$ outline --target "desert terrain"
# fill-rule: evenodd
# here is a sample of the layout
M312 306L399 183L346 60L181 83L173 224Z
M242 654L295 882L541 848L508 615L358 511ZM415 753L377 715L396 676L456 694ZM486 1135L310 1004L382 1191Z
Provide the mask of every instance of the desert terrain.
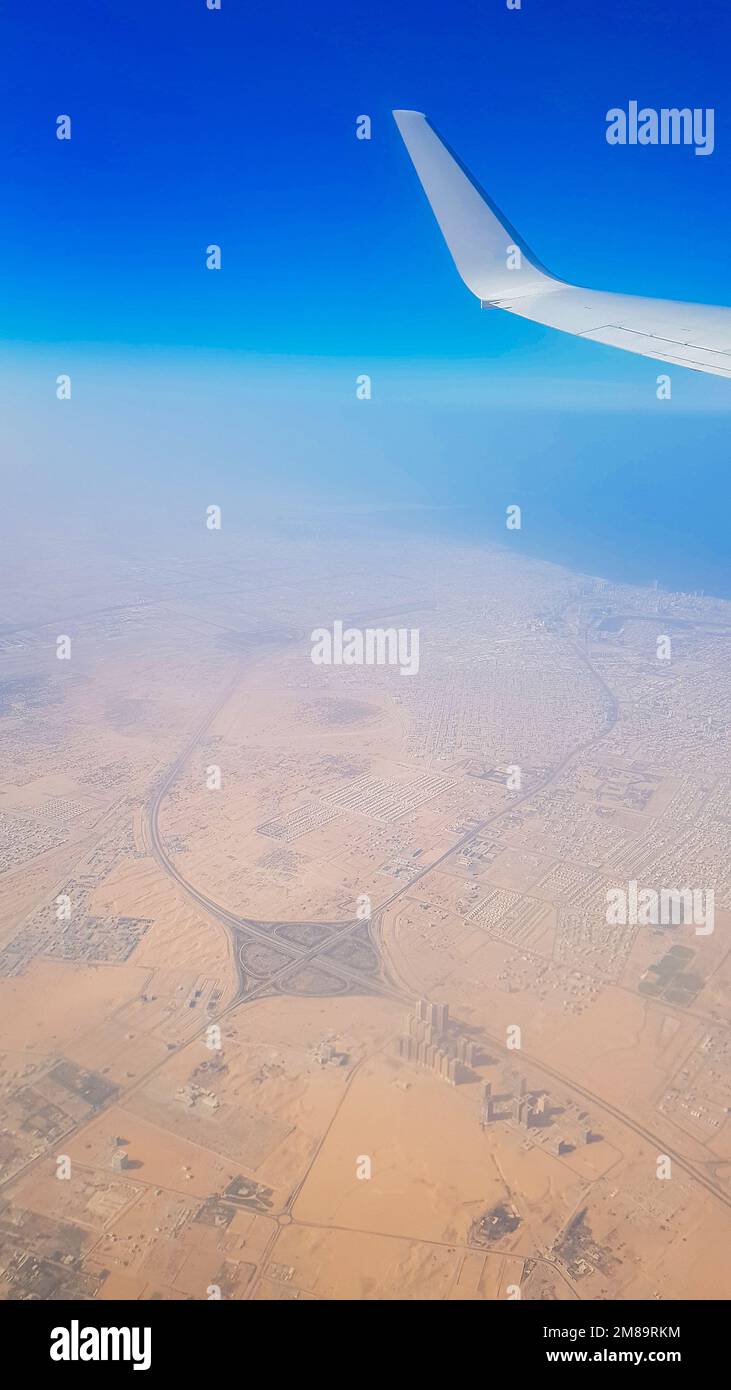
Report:
M731 846L729 840L728 677L731 666L731 603L620 585L526 557L516 544L486 550L442 540L346 535L322 548L304 527L298 537L213 534L201 523L177 549L131 537L116 562L102 540L83 548L85 570L55 562L53 536L39 557L9 557L23 579L17 604L0 615L0 1112L0 1297L14 1299L725 1299L731 1295L725 1252L731 1239ZM403 676L396 665L315 665L310 633L339 619L354 626L419 629L419 672ZM607 893L631 885L713 891L714 923L607 922ZM670 635L673 658L658 660L658 638Z

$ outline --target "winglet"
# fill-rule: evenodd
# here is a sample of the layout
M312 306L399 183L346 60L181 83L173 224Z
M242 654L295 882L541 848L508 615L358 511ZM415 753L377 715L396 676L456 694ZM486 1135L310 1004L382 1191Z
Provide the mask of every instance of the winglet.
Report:
M541 293L561 285L540 263L505 217L422 113L414 111L398 110L392 113L459 273L468 288L482 301L493 302Z

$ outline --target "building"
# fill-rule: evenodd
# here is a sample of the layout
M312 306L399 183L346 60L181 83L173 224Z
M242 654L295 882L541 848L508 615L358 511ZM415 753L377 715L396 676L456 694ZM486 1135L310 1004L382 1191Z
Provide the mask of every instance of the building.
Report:
M514 1108L513 1112L515 1121L521 1126L525 1128L529 1127L530 1121L530 1114L528 1101L525 1096L519 1096L514 1098L513 1104Z
M475 1058L475 1044L464 1035L449 1033L449 1010L447 1004L417 999L413 1011L405 1018L403 1035L395 1042L395 1053L405 1061L416 1062L455 1085L463 1078L464 1067L473 1067Z

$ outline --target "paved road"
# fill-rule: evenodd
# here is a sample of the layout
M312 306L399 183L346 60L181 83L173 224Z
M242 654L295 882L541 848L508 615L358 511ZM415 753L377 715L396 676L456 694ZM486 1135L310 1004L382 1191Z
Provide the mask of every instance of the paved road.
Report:
M241 1004L277 991L303 994L286 987L302 966L315 963L348 989L410 1002L416 993L405 982L401 987L391 979L382 960L379 973L371 977L329 958L328 953L335 944L348 939L363 928L363 922L307 923L329 929L328 937L311 948L296 948L292 942L282 943L273 933L282 923L242 918L201 892L183 876L166 851L159 830L159 808L189 757L237 686L238 676L219 700L159 784L147 809L150 849L160 866L192 900L224 925L231 934L239 980L237 995L217 1017L223 1016ZM556 782L570 763L606 738L618 720L618 705L616 697L599 672L593 666L581 642L571 642L578 657L587 666L606 696L608 717L604 728L572 749L543 781L507 801L501 808L475 826L435 860L423 866L413 878L401 885L376 909L371 926L371 943L378 948L383 915L388 907L410 891L419 880L481 836L492 823ZM542 1060L522 1053L524 1060L610 1115L671 1159L710 1194L731 1210L731 1195L693 1163L627 1113ZM278 950L285 949L295 958L250 986L241 957L247 943L262 942ZM504 1050L503 1041L484 1030L491 1044Z
M407 997L375 969L372 975L358 970L341 960L332 958L333 948L363 932L363 922L353 919L340 922L307 922L307 927L319 927L323 932L323 939L311 948L300 946L277 935L277 929L296 924L247 918L232 912L196 887L181 872L168 853L161 837L159 819L161 805L187 761L235 690L238 676L228 687L193 735L155 789L147 811L147 835L151 853L165 873L199 906L225 926L230 935L238 978L238 990L234 1003L252 999L277 990L305 995L308 990L286 989L288 977L295 984L298 972L314 963L333 978L333 989L324 993L341 993L352 990L383 995L402 1001ZM255 943L289 956L286 964L257 979L252 987L244 959L246 947Z

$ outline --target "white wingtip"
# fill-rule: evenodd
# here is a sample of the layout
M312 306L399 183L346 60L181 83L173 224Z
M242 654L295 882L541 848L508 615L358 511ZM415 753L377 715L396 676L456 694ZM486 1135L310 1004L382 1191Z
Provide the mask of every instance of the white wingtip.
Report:
M482 301L495 301L537 293L555 287L556 281L539 263L504 216L437 132L424 114L416 111L399 110L392 113L459 273L470 290Z

